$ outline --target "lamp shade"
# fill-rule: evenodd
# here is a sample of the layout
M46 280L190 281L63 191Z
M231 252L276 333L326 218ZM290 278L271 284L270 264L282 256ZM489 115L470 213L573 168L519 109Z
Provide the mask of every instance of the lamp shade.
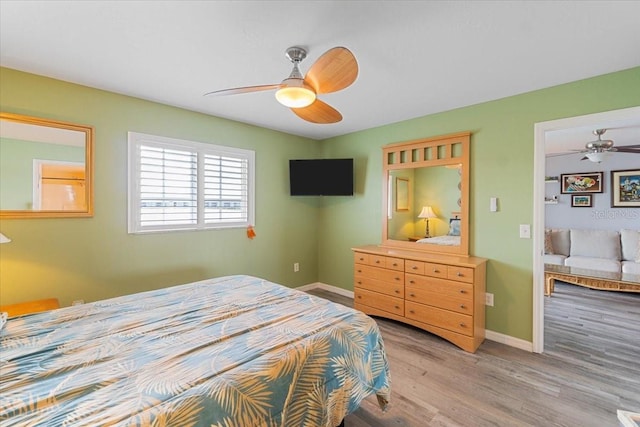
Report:
M11 242L11 239L10 239L4 235L5 234L0 233L0 244L4 243L8 243Z
M610 154L609 152L593 152L591 153L587 153L586 156L590 161L597 163L599 163L606 159Z
M302 108L308 106L314 102L316 98L315 92L305 84L303 80L294 78L283 80L283 85L275 94L276 99L282 104L291 108Z
M422 210L418 216L418 218L437 218L437 216L433 211L431 207L432 206L424 206L422 209Z

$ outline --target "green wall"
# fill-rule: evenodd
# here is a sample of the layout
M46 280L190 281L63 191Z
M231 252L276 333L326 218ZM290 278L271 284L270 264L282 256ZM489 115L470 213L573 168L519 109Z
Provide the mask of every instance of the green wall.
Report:
M227 274L248 273L293 287L318 281L348 289L353 287L353 246L380 243L383 210L381 146L389 143L464 131L472 131L470 207L471 254L488 258L487 289L495 295L495 307L487 307L487 329L531 342L532 336L532 240L518 238L518 224L533 223L533 157L534 123L640 105L640 67L629 70L359 132L319 142L128 97L11 70L0 68L0 106L3 111L92 125L96 130L95 164L95 214L93 218L2 220L0 230L14 241L0 247L0 300L2 304L57 295L65 305L76 299L92 300ZM134 131L256 150L257 193L256 240L248 240L241 229L137 235L126 234L126 132ZM354 157L356 169L355 197L293 198L288 195L288 158ZM489 197L499 197L501 209L495 213L489 212ZM293 273L292 262L300 262L301 273Z
M319 281L349 289L353 287L351 246L381 242L380 222L382 218L381 182L382 170L381 147L390 143L471 130L470 243L471 254L489 259L487 270L487 291L494 294L495 306L486 308L486 329L528 341L532 341L533 240L518 238L519 224L533 224L533 175L534 123L636 106L640 105L640 67L494 101L431 115L326 140L323 145L323 156L355 157L357 194L353 199L327 203L320 208L324 233L319 236ZM501 211L494 213L489 212L489 197L499 197Z
M120 95L0 67L0 110L7 112L90 125L95 128L95 209L93 218L43 219L2 219L0 231L11 238L12 243L0 245L0 303L5 304L54 296L65 306L77 299L89 301L228 274L251 274L293 287L315 282L318 277L317 263L318 251L316 232L319 214L317 198L291 198L288 193L288 159L293 158L310 158L320 155L320 142ZM140 235L127 235L127 131L132 131L256 150L256 239L248 240L245 229L190 231ZM293 273L293 262L300 262L300 272Z

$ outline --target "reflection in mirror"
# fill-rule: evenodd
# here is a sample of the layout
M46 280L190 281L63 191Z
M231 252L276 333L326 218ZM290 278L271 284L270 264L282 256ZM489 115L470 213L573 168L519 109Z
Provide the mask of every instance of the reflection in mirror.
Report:
M385 216L382 224L383 232L383 245L420 251L464 255L468 255L469 247L469 154L470 132L460 133L391 144L383 147L383 166L384 172L383 199L385 203Z
M420 241L427 238L427 222L428 220L429 237L438 239L419 243L434 243L438 240L441 244L460 245L459 230L451 221L460 217L461 187L460 174L461 170L459 165L449 165L408 169L393 170L389 172L391 200L396 199L402 194L403 186L397 184L404 182L409 182L408 208L403 210L398 208L389 210L387 229L388 239L404 241ZM419 216L424 207L430 207L435 217L423 218Z
M93 211L92 200L92 149L93 131L91 127L7 113L0 113L0 216L4 218L91 216Z

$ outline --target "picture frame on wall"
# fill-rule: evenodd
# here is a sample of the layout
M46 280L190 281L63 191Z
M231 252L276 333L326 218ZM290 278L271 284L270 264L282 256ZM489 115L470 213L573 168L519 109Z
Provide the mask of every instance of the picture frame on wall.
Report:
M628 170L619 170L611 171L611 208L640 208L640 169L630 169Z
M574 207L592 207L592 195L590 194L581 194L577 195L572 195L571 198L571 206Z
M589 172L587 173L583 173L561 174L560 178L561 190L561 194L588 193L603 193L603 172Z
M396 180L396 211L409 211L409 180L405 178L401 178L397 177Z

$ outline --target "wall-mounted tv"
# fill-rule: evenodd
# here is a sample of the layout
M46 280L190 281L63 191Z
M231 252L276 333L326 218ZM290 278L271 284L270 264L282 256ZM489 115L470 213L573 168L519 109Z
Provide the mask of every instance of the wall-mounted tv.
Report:
M290 195L295 196L352 196L354 192L354 164L353 159L300 159L300 160L289 160L290 184Z

